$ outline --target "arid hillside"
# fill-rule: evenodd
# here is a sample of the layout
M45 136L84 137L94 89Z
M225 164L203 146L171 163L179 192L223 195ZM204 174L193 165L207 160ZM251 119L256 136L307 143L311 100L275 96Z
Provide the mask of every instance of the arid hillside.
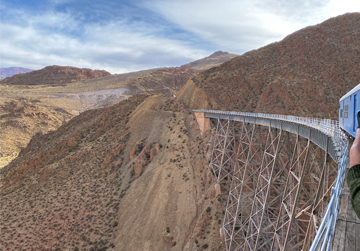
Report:
M0 119L1 131L0 148L0 152L5 158L4 163L0 163L1 168L6 162L6 157L8 156L12 157L18 153L20 149L26 146L32 136L39 132L45 133L52 130L53 131L60 127L65 122L74 116L73 115L60 108L50 108L39 103L39 100L33 99L24 99L3 102L1 106Z
M225 249L219 231L223 215L222 208L226 202L226 195L221 195L215 189L211 172L209 171L205 157L209 135L201 138L195 117L182 109L182 105L161 94L149 96L143 94L134 96L111 107L84 112L63 125L56 131L35 135L29 144L11 164L0 170L1 178L1 235L0 250L29 250L29 248L45 250L175 250L197 250L205 246L218 251Z
M137 93L146 93L151 94L160 92L170 96L178 92L188 79L196 74L195 70L176 68L166 68L102 77L104 72L100 72L77 68L52 66L38 71L13 76L0 82L1 97L0 102L0 125L2 136L0 140L0 168L13 159L28 143L33 135L39 132L45 133L50 130L55 130L64 122L86 110L110 106ZM89 77L98 77L90 79L78 81Z
M338 99L360 82L360 29L360 13L351 13L328 20L318 25L305 28L288 36L281 41L247 53L231 60L218 67L206 71L193 78L183 88L178 95L179 99L189 108L207 108L240 111L272 113L338 119Z
M0 139L0 169L12 160L37 132L45 132L56 129L64 122L84 111L113 105L133 95L141 93L147 94L162 93L168 96L173 96L181 89L190 78L195 76L199 73L191 67L173 67L152 69L129 73L112 75L105 71L56 66L50 66L37 71L13 76L0 81L0 90L1 94L0 105L0 127L3 135ZM218 65L225 60L230 59L233 54L222 52L217 52L207 58L197 61L195 68L216 63ZM19 105L27 109L19 109ZM35 115L40 112L45 115ZM11 109L13 103L17 105ZM15 108L16 113L12 112Z

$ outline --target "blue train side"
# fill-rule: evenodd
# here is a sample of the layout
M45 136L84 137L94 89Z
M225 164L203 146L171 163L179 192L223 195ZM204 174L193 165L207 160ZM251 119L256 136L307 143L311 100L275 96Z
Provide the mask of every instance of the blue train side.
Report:
M339 106L339 123L340 127L350 135L355 138L356 134L356 130L358 126L357 115L357 114L360 109L360 84L359 84L350 91L339 100L340 105Z

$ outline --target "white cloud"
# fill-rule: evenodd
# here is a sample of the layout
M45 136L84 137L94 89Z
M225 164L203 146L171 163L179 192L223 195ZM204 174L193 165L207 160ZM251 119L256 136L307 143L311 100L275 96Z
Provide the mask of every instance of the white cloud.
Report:
M333 17L346 13L356 12L360 12L360 1L356 0L331 0L326 6L321 16L322 20L328 19L329 17Z
M353 0L296 0L292 1L274 0L228 0L224 1L214 0L184 0L180 1L154 0L145 4L148 8L158 13L183 29L191 32L216 45L221 49L237 53L241 53L264 46L269 43L281 40L287 35L307 26L314 25L332 17L352 11L360 11L360 3Z
M117 19L96 21L88 12L70 11L63 13L57 12L51 7L49 11L29 12L22 10L7 9L2 5L0 9L8 18L2 18L0 34L1 46L0 51L1 67L19 66L27 68L38 69L52 64L73 66L107 70L113 73L118 73L167 66L177 66L207 56L215 50L222 50L240 54L280 40L291 33L307 26L319 23L327 19L347 12L360 11L360 3L356 0L240 0L143 0L137 2L138 6L122 9L120 14L113 13L108 17ZM54 5L71 2L74 0L51 0ZM104 13L104 9L94 9L96 17L100 13ZM131 14L137 15L135 19Z
M113 21L106 24L82 23L69 14L51 12L42 15L30 16L26 13L17 11L20 19L30 21L20 24L1 24L1 67L16 66L37 69L53 64L60 65L67 65L97 69L104 69L114 73L119 73L165 66L176 66L207 56L208 52L204 50L192 48L189 43L155 35L158 28L141 22L129 24L124 21Z

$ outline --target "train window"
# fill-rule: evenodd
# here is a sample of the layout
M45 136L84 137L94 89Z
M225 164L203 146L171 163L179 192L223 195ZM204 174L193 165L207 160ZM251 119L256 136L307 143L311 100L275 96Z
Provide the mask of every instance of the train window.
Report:
M343 116L343 111L344 110L340 109L340 118L344 117Z
M345 105L345 109L344 116L346 118L348 118L348 105Z

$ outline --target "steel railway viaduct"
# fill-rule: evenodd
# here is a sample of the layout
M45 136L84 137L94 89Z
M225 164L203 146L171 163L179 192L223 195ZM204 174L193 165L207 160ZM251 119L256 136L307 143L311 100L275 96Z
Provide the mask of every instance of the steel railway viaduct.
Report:
M281 115L203 110L193 110L202 132L211 129L210 152L210 162L209 166L217 178L217 184L227 188L229 192L222 230L225 240L227 250L343 250L350 235L354 235L356 240L355 226L360 234L360 223L355 218L351 221L355 224L352 232L346 237L346 220L339 223L339 214L347 214L338 209L344 208L340 202L344 193L343 188L346 171L348 167L348 140L346 136L340 129L337 121ZM352 248L348 245L346 250L355 250L356 242ZM345 201L345 211L348 205ZM335 233L336 228L339 234Z

